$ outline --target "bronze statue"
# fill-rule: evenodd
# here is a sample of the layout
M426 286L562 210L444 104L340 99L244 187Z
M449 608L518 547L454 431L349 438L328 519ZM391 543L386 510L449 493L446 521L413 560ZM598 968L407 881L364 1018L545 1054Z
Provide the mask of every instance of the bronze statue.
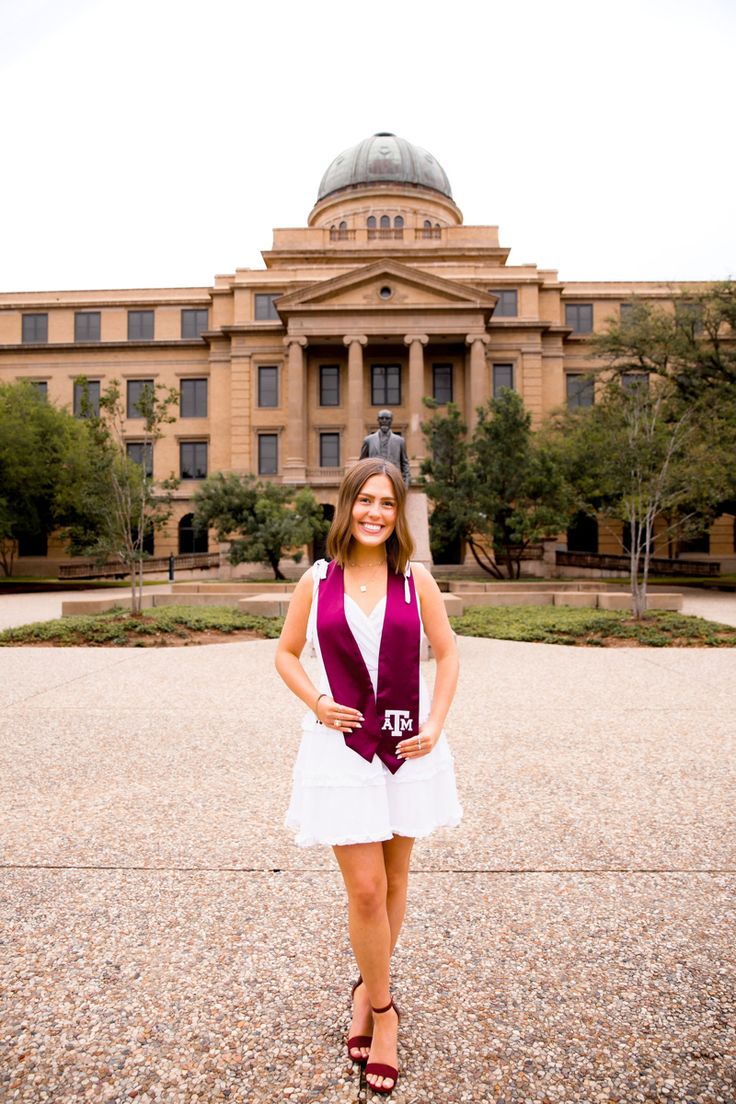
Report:
M390 410L384 409L379 411L378 418L379 430L365 437L363 443L359 459L370 457L380 457L394 464L401 472L406 486L410 486L410 468L404 438L398 434L392 432L391 427L393 420L393 415Z

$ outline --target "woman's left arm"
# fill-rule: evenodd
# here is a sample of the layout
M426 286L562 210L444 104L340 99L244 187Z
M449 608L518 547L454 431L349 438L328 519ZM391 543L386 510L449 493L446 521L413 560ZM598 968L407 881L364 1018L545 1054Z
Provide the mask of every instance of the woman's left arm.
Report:
M436 677L430 713L417 736L401 741L397 748L397 755L408 758L418 758L430 752L438 741L457 686L459 667L454 635L448 619L443 598L438 586L430 572L420 564L412 564L412 572L420 604L424 630L431 646L436 662ZM421 750L418 744L421 738Z

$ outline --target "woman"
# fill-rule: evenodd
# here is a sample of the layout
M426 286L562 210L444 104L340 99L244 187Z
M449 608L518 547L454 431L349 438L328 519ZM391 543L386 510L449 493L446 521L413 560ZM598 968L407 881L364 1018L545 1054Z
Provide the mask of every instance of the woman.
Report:
M353 1016L347 1045L351 1060L366 1065L366 1077L373 1091L390 1094L397 1080L397 1041L399 1014L390 994L390 959L404 918L410 857L414 839L442 826L458 824L462 813L456 794L452 757L442 728L457 685L458 667L454 639L439 590L430 573L419 564L409 564L413 546L405 515L406 489L399 469L377 457L357 463L343 479L326 547L333 562L319 561L298 581L277 649L276 668L287 685L312 711L303 723L303 737L294 770L294 786L286 823L297 830L296 843L305 846L317 843L332 845L348 894L349 932L360 975L353 988ZM432 703L421 678L419 659L422 626L438 663ZM307 640L314 645L320 668L320 686L315 687L299 660Z

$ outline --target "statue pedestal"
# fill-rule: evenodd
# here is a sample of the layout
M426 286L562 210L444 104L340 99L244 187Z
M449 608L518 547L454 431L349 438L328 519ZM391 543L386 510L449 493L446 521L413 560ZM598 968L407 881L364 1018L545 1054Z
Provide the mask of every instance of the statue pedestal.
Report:
M427 569L431 570L432 562L430 547L427 497L425 492L409 488L406 505L409 528L415 544L414 560L423 564Z

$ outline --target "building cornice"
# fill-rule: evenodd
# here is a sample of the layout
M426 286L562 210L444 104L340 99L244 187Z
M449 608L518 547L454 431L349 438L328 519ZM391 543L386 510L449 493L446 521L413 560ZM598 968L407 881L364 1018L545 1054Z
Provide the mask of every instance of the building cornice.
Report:
M0 352L37 351L87 351L114 350L134 348L138 349L191 348L206 349L206 343L199 339L167 339L148 341L127 340L113 341L67 342L47 342L0 344ZM208 333L207 337L215 336Z

